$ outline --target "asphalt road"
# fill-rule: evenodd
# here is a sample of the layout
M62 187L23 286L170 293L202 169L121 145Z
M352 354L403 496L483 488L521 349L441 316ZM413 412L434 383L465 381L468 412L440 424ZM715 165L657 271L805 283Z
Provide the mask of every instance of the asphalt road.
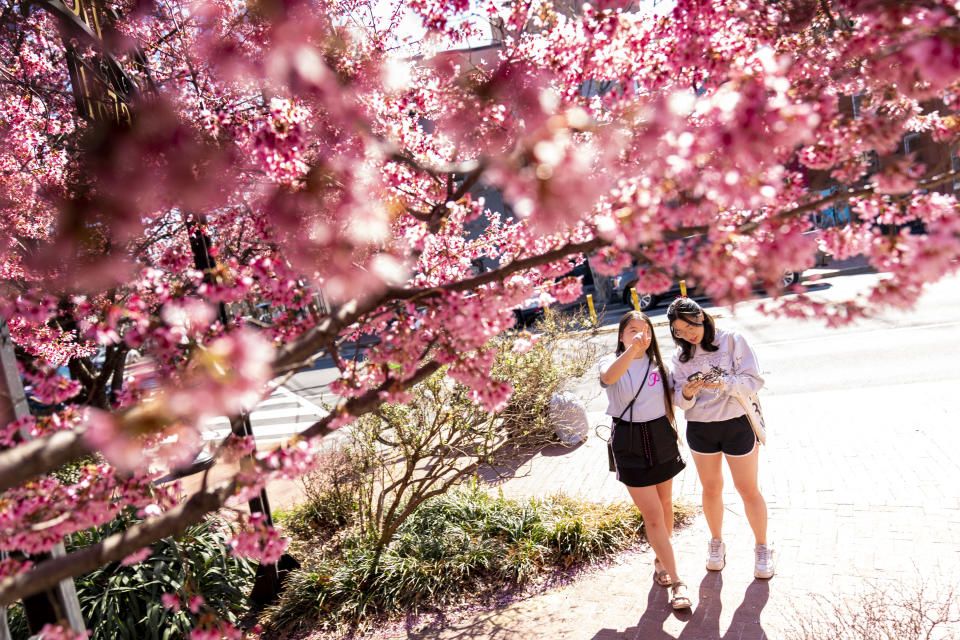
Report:
M738 310L734 316L720 320L726 326L738 329L752 341L765 375L767 394L786 394L889 385L960 380L960 277L955 276L931 286L912 311L889 312L840 328L826 328L823 322L788 319L774 319L758 314L753 304ZM884 275L862 274L831 279L816 295L825 300L841 300L850 298Z

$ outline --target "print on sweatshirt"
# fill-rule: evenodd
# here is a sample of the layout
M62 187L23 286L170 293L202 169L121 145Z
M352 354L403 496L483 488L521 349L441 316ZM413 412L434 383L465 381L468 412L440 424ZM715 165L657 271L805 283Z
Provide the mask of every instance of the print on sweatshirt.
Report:
M738 333L717 329L714 342L718 347L718 351L710 352L695 345L692 357L686 362L679 362L680 349L674 354L671 367L674 404L678 408L684 410L687 421L709 422L727 420L744 414L743 407L734 396L748 397L761 389L764 383L756 356L744 338ZM692 399L685 399L682 394L683 385L699 378L722 385L719 389L704 389Z

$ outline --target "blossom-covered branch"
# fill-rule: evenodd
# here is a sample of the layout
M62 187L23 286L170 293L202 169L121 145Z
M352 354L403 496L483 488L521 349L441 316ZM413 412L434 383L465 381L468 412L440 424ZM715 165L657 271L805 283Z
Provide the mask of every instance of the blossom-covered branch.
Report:
M210 513L220 508L234 493L236 488L235 481L228 481L197 493L164 514L133 525L124 531L110 536L100 542L62 556L41 561L28 571L0 579L0 606L7 606L24 597L50 589L63 579L88 572L112 562L117 562L164 537L180 535L187 527L200 521Z

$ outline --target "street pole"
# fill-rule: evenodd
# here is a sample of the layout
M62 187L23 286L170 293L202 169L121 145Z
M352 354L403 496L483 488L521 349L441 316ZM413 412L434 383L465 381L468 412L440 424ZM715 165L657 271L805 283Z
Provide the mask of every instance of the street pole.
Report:
M278 563L266 564L260 562L249 599L261 607L277 598L282 588L281 581L291 569L299 567L299 563L291 556L284 554ZM206 217L201 215L196 217L189 235L196 268L204 274L204 281L210 284L216 284L215 268L217 264L210 252L211 240L206 231ZM273 526L272 516L265 488L261 488L258 495L253 497L248 503L251 515L261 513L268 525ZM235 436L255 438L248 411L242 411L239 415L230 417L231 431ZM218 317L224 329L228 329L230 322L225 305L222 301L218 303ZM240 462L246 470L255 466L255 456L252 452Z
M47 623L56 623L66 620L75 632L85 633L86 631L73 579L64 579L55 588L22 599L23 606L30 632L37 633ZM8 424L29 414L29 407L17 366L14 348L5 317L0 316L0 424ZM0 640L8 640L10 636L6 616L6 608L3 608L0 618ZM52 551L51 556L56 557L65 555L65 548L61 541ZM24 440L30 437L24 429L19 433ZM47 556L32 556L35 561Z

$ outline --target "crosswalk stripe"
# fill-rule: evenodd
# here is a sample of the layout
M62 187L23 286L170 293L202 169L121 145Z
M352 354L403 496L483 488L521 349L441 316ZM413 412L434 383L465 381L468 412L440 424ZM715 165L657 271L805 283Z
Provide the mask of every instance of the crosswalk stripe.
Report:
M256 441L260 442L268 440L285 439L301 432L313 424L314 420L309 422L293 423L286 423L254 427L254 436ZM230 428L219 428L214 430L204 431L203 436L204 441L219 440L227 436L230 432Z
M329 413L324 408L299 396L295 393L281 386L256 406L250 413L250 419L256 441L285 439L301 432ZM204 441L220 440L230 433L229 419L225 416L219 416L205 421L201 436ZM283 420L283 422L271 424L262 423L277 420Z
M263 411L259 410L255 410L250 414L251 422L279 418L302 416L308 416L310 420L314 421L318 418L316 413L312 412L305 412L301 409L296 407ZM229 425L229 419L225 417L217 417L207 421L206 425L209 426L217 424L225 424ZM325 414L318 416L323 417Z

